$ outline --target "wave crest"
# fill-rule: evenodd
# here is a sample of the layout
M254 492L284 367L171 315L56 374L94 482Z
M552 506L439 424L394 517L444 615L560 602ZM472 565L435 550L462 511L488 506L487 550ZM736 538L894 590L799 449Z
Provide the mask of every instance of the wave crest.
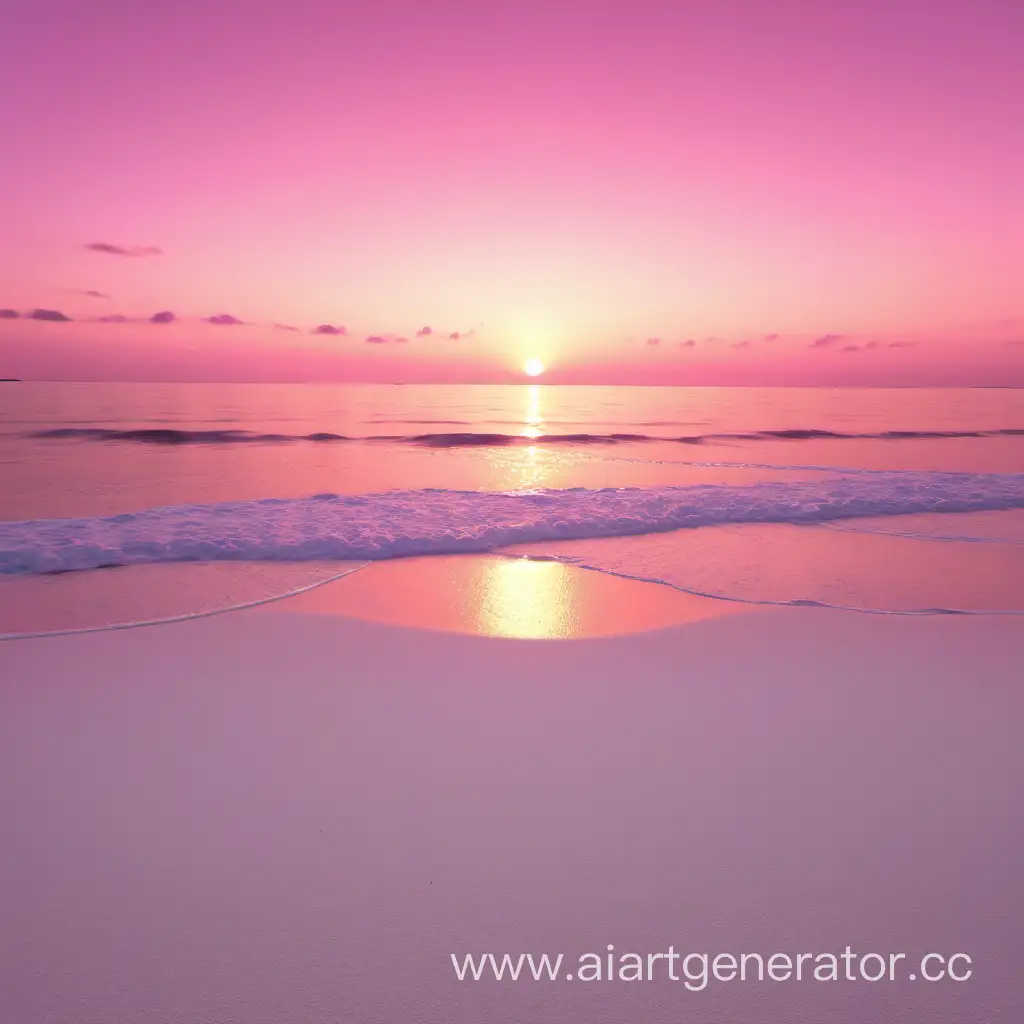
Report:
M57 572L142 563L230 560L264 561L375 560L431 554L484 552L522 543L629 536L727 524L764 523L811 524L857 518L1024 508L1024 474L973 474L883 471L811 481L768 481L742 485L705 485L498 492L422 489L360 495L321 494L302 499L270 498L252 501L171 506L105 517L0 522L0 574Z
M57 427L33 432L29 436L38 439L130 442L155 445L209 445L348 442L357 441L387 442L433 448L498 447L521 445L609 445L657 442L696 445L724 441L883 440L933 440L1006 436L1024 436L1024 428L1006 428L970 431L894 430L879 432L848 433L810 428L767 430L743 433L710 433L671 437L638 433L601 433L585 432L532 436L510 433L469 431L414 434L350 436L328 431L299 434L256 432L237 429L188 430L175 428L118 429L94 427ZM456 421L421 421L443 423Z

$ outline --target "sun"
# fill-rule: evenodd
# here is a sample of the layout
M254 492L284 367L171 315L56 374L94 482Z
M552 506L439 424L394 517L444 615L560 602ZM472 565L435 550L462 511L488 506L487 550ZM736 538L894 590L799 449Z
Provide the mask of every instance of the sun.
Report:
M545 368L544 364L537 358L529 358L523 365L523 372L527 375L533 377L539 376L544 372Z

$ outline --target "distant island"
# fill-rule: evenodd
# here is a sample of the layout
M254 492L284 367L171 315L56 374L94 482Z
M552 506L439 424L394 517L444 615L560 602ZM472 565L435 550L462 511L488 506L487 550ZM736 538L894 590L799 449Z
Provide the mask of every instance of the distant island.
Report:
M0 378L0 382L23 382L18 378Z

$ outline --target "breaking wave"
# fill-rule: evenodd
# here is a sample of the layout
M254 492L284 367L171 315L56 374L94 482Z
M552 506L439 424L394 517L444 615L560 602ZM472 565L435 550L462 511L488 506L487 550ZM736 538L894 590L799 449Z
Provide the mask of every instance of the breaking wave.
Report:
M850 519L928 513L955 513L1024 508L1024 474L976 474L883 471L808 481L765 481L742 485L717 484L636 488L579 488L507 492L467 491L431 488L359 495L321 494L302 499L269 498L260 500L172 506L102 517L0 522L0 574L50 573L143 563L233 560L259 561L378 560L423 555L495 551L515 544L633 536L709 526L766 523L817 524Z

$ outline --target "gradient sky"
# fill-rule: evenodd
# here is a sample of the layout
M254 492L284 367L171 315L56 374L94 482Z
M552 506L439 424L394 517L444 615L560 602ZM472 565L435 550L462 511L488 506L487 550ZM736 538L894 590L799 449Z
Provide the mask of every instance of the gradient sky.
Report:
M7 142L0 168L0 310L0 361L0 374L36 378L519 380L523 359L538 356L551 367L547 380L639 383L1024 384L1024 4L1017 0L860 0L856 2L633 0L402 3L289 0L94 0L0 0L5 51L0 67L0 118Z

